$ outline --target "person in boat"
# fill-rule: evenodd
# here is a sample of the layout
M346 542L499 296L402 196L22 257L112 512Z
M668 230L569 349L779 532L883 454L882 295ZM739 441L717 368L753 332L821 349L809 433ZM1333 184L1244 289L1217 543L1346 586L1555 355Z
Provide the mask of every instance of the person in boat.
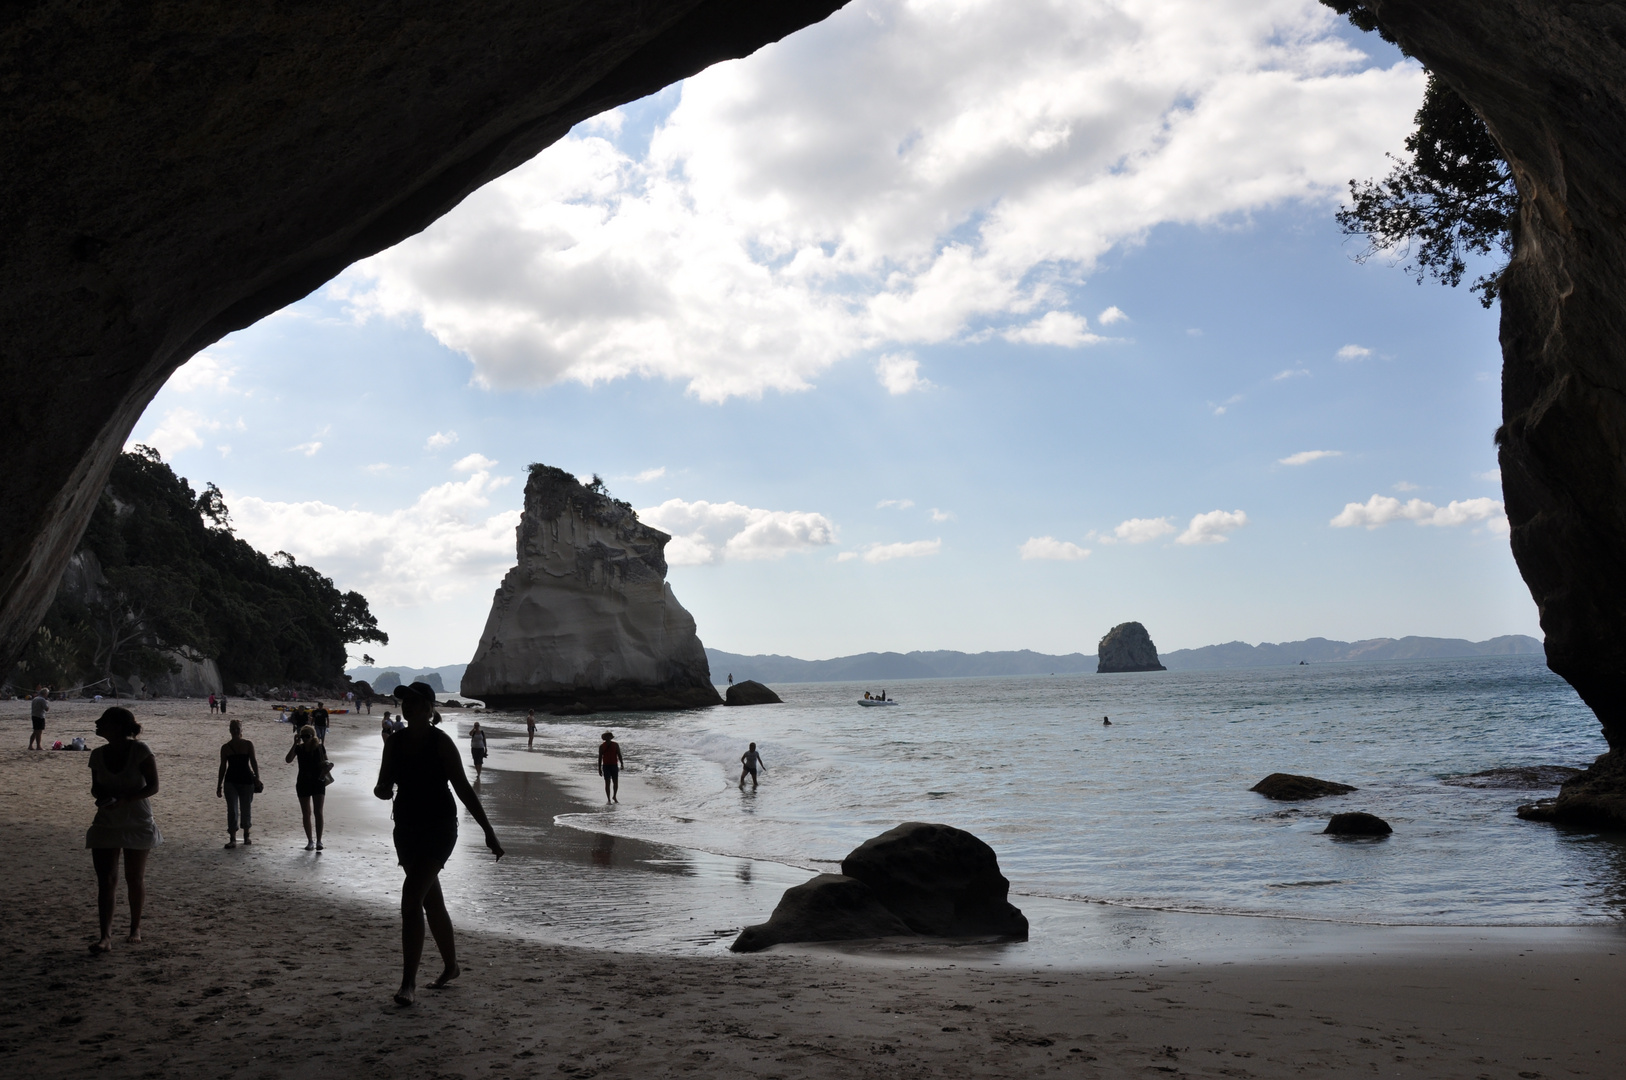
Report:
M865 691L864 696L864 700L870 700L872 699L870 691Z

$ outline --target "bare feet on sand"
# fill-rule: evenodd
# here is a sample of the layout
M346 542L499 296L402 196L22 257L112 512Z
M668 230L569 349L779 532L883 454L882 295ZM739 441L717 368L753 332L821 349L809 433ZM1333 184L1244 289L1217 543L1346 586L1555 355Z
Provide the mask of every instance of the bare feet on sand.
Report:
M430 984L430 989L444 989L453 980L459 977L461 973L460 968L456 964L446 966L440 976Z
M412 1006L415 1002L415 987L410 984L403 984L401 988L393 995L393 999L396 1004L403 1006Z
M111 951L112 944L110 939L104 937L90 946L90 952L95 953L107 953Z
M142 940L141 935L139 930L132 930L127 938L127 944L141 944Z

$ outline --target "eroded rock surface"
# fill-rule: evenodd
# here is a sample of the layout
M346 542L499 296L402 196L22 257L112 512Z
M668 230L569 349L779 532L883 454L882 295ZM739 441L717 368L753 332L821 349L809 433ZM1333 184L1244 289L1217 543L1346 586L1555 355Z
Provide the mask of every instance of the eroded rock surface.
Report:
M176 0L160 4L36 0L0 16L0 381L7 388L7 446L0 490L0 670L7 670L38 624L134 423L172 371L205 346L302 297L350 265L424 228L478 187L523 163L584 119L655 91L721 60L741 56L831 13L842 0L549 0L411 0L268 5Z
M731 706L744 706L782 703L782 699L767 686L754 680L746 680L728 686L725 696L725 704Z
M1272 773L1248 790L1278 801L1301 801L1348 793L1358 790L1353 786L1302 775L1279 773Z
M1540 821L1613 831L1626 831L1626 754L1618 750L1613 750L1598 758L1588 770L1577 774L1565 781L1556 797L1517 807L1518 816L1527 820Z
M525 508L517 530L517 565L505 577L494 598L492 609L475 655L462 676L462 692L496 708L563 706L602 710L677 708L721 704L695 624L665 581L667 534L640 523L629 505L587 487L565 470L533 465L525 490Z
M1098 649L1098 673L1116 673L1166 670L1159 660L1155 646L1144 626L1136 621L1116 625L1101 639Z
M915 933L940 936L997 936L1017 940L1027 940L1029 923L1021 911L1008 902L1009 881L1000 873L996 854L990 846L969 832L942 824L908 822L864 842L842 861L842 873L866 883L883 905L898 915Z
M729 947L733 952L755 952L781 943L853 940L912 935L913 931L899 917L884 906L865 883L843 875L821 874L805 883L786 890L767 922L746 927Z

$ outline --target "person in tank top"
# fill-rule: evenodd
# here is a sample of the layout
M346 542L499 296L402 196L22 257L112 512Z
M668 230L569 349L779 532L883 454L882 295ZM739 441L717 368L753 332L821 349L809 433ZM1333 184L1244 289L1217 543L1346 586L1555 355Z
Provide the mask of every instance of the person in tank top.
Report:
M130 918L128 943L139 944L145 896L144 873L150 850L163 842L153 818L149 798L160 791L155 759L147 744L135 740L142 728L129 710L117 706L107 709L96 722L95 733L108 741L91 752L88 763L92 774L91 793L98 809L86 836L86 847L91 850L98 883L99 940L90 947L94 953L111 951L111 932L121 854L124 862Z
M240 822L243 833L242 844L251 845L251 807L254 794L261 787L253 742L242 738L241 721L234 719L229 722L230 740L221 747L219 772L217 778L217 798L225 797L227 810L228 842L223 846L228 849L237 847L236 833Z
M328 779L328 765L324 742L313 725L307 723L297 731L294 743L285 757L285 763L299 762L296 780L296 794L301 810L302 822L307 839L306 850L323 850L323 810Z
M374 796L393 801L393 838L404 877L402 897L403 980L393 1000L405 1007L415 1002L417 971L422 957L426 921L443 961L443 972L429 986L440 989L461 974L456 960L454 930L446 907L438 875L456 846L458 817L454 793L484 831L486 847L499 859L505 854L467 777L456 744L447 733L431 725L436 692L427 683L417 682L397 687L394 692L408 727L386 740Z

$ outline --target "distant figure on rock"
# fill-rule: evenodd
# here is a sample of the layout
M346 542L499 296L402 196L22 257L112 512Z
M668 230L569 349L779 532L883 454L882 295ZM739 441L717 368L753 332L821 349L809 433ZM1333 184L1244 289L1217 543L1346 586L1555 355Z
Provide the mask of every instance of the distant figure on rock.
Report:
M741 756L742 770L739 786L742 790L747 774L751 779L754 791L758 785L758 769L766 770L766 766L757 750L756 743L750 742L748 751Z
M733 685L733 678L732 673L729 673L727 677L728 684L731 686Z
M613 732L605 731L601 737L601 743L598 749L598 771L604 780L607 803L618 802L618 775L623 762L620 746L614 741Z

